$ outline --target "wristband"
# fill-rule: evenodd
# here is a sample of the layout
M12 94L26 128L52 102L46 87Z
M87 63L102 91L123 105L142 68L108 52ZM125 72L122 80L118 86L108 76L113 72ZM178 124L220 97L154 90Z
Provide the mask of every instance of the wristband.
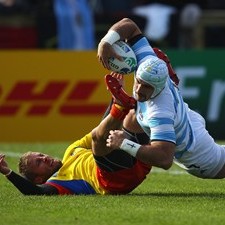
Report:
M128 114L129 110L129 109L124 108L124 107L114 103L111 108L110 112L111 116L121 121L123 121L127 114Z
M138 151L141 146L141 145L134 142L130 140L126 139L125 138L120 146L120 149L123 150L133 156L136 157Z
M6 174L3 175L6 177L8 177L12 172L11 168L10 171Z
M104 41L110 44L111 45L117 41L121 40L120 39L120 36L117 32L113 30L109 30L107 34L102 38L102 41Z

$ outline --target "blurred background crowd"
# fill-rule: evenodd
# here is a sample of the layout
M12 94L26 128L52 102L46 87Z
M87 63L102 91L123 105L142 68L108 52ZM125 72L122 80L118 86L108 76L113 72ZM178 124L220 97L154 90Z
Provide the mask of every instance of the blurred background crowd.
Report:
M216 48L225 47L225 0L184 0L180 1L176 0L160 0L156 1L152 0L0 0L0 49L50 49L73 50L87 50L96 49L99 41L105 34L112 24L124 17L128 17L134 20L139 26L154 46L166 48L186 49L195 48Z

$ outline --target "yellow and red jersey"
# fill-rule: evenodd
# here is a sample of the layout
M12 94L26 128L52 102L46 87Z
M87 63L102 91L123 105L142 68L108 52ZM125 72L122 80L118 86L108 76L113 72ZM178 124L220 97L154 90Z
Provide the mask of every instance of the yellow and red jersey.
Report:
M98 167L96 163L92 152L91 147L92 138L91 133L89 133L81 139L75 142L68 147L65 153L62 161L63 165L58 172L47 181L46 184L53 186L58 189L58 194L103 194L123 194L128 193L138 186L144 180L151 169L151 167L144 164L137 160L133 167L110 172L102 169Z
M63 165L58 172L47 181L47 183L56 187L61 194L93 194L97 193L101 194L105 194L105 190L100 187L97 177L97 166L94 159L91 148L91 140L92 142L91 132L81 139L75 142L68 147L65 153L62 161Z

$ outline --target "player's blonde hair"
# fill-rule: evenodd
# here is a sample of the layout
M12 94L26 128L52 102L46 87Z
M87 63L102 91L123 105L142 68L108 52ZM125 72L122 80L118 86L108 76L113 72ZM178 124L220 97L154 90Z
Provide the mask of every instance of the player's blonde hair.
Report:
M24 153L20 158L18 163L19 173L27 179L32 182L34 182L35 176L36 176L34 172L30 170L28 163L28 158L32 152L29 151L29 152Z

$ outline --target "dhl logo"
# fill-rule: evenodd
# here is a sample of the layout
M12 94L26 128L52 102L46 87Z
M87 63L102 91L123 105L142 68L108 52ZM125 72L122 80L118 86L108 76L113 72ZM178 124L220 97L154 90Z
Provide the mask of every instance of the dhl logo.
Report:
M4 99L0 99L0 116L13 116L18 114L22 109L24 104L28 102L28 107L25 114L29 116L37 116L48 115L51 111L57 107L58 114L69 115L102 115L105 111L107 107L107 103L89 103L88 101L94 93L101 83L97 80L89 80L87 81L79 81L73 84L71 89L71 81L48 81L44 85L40 90L40 85L38 81L19 81L9 90ZM0 98L2 94L1 86L0 89Z

